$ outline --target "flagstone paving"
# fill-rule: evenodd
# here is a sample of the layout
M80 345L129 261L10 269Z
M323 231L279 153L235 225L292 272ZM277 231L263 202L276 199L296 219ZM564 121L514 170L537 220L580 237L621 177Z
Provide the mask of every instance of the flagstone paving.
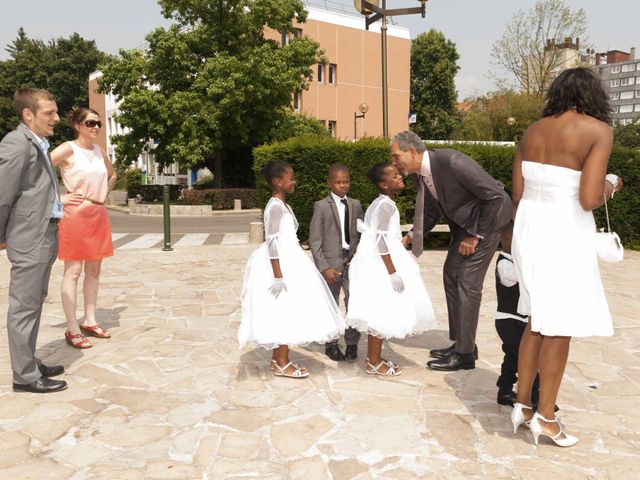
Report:
M495 383L502 356L492 317L496 306L492 271L487 276L478 335L480 359L475 370L445 374L424 370L428 348L447 346L445 300L440 278L445 252L426 252L419 260L439 318L439 329L401 341L385 343L384 354L404 367L404 375L390 380L365 375L361 362L336 364L324 357L322 345L293 349L292 358L310 368L309 380L276 379L268 370L269 351L238 348L236 340L243 267L253 247L246 245L203 245L163 252L158 249L120 251L104 264L97 319L114 334L111 340L95 340L93 348L81 352L64 343L65 322L59 300L62 263L55 264L39 337L39 356L48 364L64 364L69 390L49 395L12 393L5 317L10 268L6 257L0 257L0 430L0 479L308 479L537 479L635 479L640 461L640 318L640 253L629 252L624 263L601 267L616 329L614 338L575 339L558 402L569 431L582 439L577 446L564 450L546 443L536 449L527 431L512 435L508 408L497 408Z

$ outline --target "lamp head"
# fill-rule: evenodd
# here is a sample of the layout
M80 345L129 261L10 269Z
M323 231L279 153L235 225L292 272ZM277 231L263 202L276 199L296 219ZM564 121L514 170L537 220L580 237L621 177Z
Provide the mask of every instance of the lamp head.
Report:
M363 7L362 2L362 0L353 0L354 6L357 11L364 15L368 15L373 12ZM379 5L380 0L366 0L370 3L376 6L380 6Z
M506 123L510 126L516 125L517 121L515 118L511 116L512 117L507 118Z
M369 108L368 104L364 102L359 105L358 109L362 114L366 114L368 112Z

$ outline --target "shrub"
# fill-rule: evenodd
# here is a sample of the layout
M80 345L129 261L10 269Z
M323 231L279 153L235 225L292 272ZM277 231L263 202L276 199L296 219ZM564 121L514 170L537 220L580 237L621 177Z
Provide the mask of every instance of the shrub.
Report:
M142 179L142 174L141 170L129 168L124 170L120 173L118 173L118 178L114 188L118 190L123 190L128 189L130 185L131 187L141 185Z
M256 195L255 189L235 188L228 189L183 190L183 194L185 203L191 205L211 205L213 210L226 210L233 209L235 199L240 199L243 209L257 208Z
M196 189L209 189L214 187L215 185L215 181L213 175L207 175L197 180L193 187Z
M127 187L128 198L137 198L137 194L141 196L141 201L146 202L163 202L163 185L133 185ZM179 198L181 191L184 187L180 185L168 185L170 190L170 200L175 202Z

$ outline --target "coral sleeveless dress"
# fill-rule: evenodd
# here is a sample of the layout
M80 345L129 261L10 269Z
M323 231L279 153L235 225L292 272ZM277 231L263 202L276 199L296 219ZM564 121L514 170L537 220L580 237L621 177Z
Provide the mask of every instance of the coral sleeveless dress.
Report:
M113 255L113 248L110 224L104 203L108 192L108 173L99 145L94 145L92 150L81 148L74 141L69 142L73 150L73 154L69 159L69 166L61 169L61 174L64 185L70 193L81 193L85 199L80 205L64 205L64 214L59 224L59 259L64 260L99 260Z

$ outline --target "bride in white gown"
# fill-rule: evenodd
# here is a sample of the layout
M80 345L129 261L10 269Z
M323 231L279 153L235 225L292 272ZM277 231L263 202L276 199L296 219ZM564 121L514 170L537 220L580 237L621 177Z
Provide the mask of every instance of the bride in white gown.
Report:
M571 446L578 442L577 438L565 433L555 417L554 408L567 360L571 336L613 335L612 323L600 276L594 242L595 227L592 210L601 206L606 198L622 188L622 179L606 172L613 141L608 100L599 78L589 69L577 68L563 71L550 86L542 119L530 126L522 137L513 167L514 206L516 210L512 252L520 287L519 313L530 316L519 350L517 402L512 413L514 433L522 423L531 429L536 445L540 435L548 437L560 446ZM540 393L537 413L531 411L531 387L538 371L540 376Z

